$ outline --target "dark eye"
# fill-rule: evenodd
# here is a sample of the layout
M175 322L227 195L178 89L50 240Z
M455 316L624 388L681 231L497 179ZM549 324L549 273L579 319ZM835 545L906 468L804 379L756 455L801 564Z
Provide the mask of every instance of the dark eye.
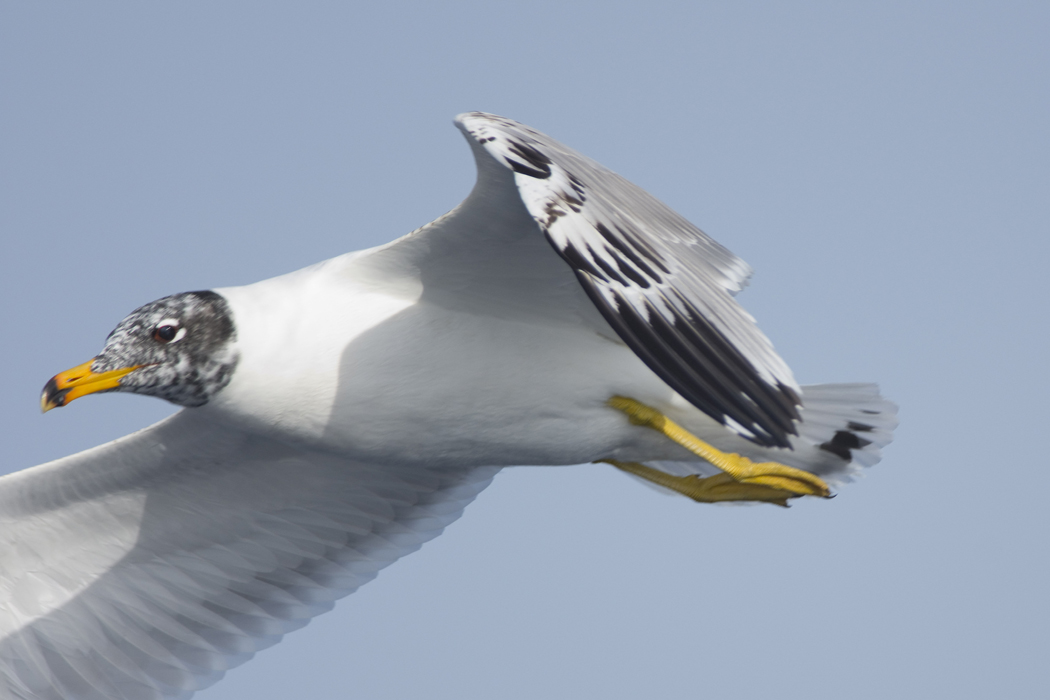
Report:
M173 341L178 334L180 328L176 325L166 324L155 328L153 332L153 338L159 342L167 343Z

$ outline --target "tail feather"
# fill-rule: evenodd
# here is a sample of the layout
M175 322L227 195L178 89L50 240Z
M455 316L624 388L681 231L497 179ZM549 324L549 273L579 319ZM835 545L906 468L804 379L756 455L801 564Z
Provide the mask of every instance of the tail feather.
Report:
M898 425L896 404L882 397L876 384L853 383L812 385L802 387L803 406L799 437L793 443L793 449L801 458L816 449L819 454L795 466L802 468L837 482L850 481L865 467L873 466L881 460L881 449L892 441L894 428Z

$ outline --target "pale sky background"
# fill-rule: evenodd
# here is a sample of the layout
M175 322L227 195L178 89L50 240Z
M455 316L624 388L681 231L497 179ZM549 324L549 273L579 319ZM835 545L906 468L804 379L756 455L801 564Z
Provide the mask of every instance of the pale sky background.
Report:
M354 699L828 699L1048 697L1050 637L1047 425L1050 222L1050 4L1044 2L588 3L566 2L352 2L4 3L0 9L0 317L4 471L20 469L113 439L173 411L159 400L125 395L92 397L41 417L37 397L47 378L96 354L112 327L134 307L169 293L252 282L404 234L456 205L473 186L473 158L450 119L460 111L480 109L516 118L570 145L648 189L752 264L757 273L741 298L803 383L874 380L900 405L901 426L882 463L830 502L723 509L660 495L607 467L508 469L442 537L383 572L377 580L196 697L202 700Z

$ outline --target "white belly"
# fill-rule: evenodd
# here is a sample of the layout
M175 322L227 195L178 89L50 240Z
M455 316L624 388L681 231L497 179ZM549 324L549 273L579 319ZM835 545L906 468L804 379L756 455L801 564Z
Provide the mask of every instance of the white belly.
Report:
M624 417L604 404L612 395L622 394L665 405L674 394L625 345L582 325L537 325L455 312L420 303L357 338L344 350L339 369L339 385L324 438L327 443L363 458L380 455L387 459L455 464L573 464L610 456L637 442L663 444L663 440L629 428Z
M424 300L410 289L399 295L343 282L343 276L316 274L316 269L241 288L219 290L230 300L244 351L230 385L201 410L295 443L340 453L355 459L389 463L461 466L468 465L575 464L605 458L632 460L694 460L692 455L651 430L635 427L605 402L613 395L629 396L660 409L700 433L720 438L728 433L683 400L622 343L591 306L582 317L519 314L510 319L485 313L483 302L466 312Z

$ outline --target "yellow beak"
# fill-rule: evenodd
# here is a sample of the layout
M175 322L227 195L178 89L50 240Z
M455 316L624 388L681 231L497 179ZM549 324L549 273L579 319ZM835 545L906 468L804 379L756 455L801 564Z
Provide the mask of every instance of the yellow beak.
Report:
M44 413L54 408L64 406L75 399L89 394L119 388L119 379L144 365L140 365L98 373L91 372L91 366L96 358L56 375L45 385L41 398L41 408Z

